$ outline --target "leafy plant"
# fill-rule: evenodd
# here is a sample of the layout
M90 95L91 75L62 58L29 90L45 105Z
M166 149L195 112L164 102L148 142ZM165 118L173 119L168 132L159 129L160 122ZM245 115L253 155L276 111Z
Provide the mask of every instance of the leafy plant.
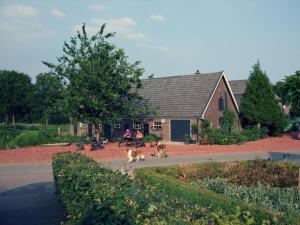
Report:
M206 189L211 190L217 193L226 195L226 196L234 198L243 200L248 203L252 203L258 205L278 211L285 212L300 211L300 192L295 188L273 188L268 186L264 186L260 184L256 187L252 187L242 186L230 183L227 179L219 178L209 179L199 180L195 182L192 182L192 184Z
M158 138L156 134L150 134L148 135L147 135L142 139L146 142L152 142L157 141Z

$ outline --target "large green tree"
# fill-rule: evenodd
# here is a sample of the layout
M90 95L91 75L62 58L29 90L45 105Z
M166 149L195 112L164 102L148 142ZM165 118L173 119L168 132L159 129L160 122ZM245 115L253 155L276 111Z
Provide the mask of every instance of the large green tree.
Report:
M270 135L281 133L284 129L286 125L286 119L284 114L280 107L273 91L272 86L266 73L261 69L259 61L253 67L253 69L250 73L247 84L244 97L241 103L240 110L241 115L244 125L260 126L268 128Z
M60 114L60 106L59 102L63 100L64 92L64 86L61 79L60 78L49 73L41 73L36 77L35 90L35 108L39 113L43 115L43 117L45 120L46 125L48 125L49 114L53 113Z
M281 81L277 82L275 86L274 85L274 89L282 99L285 105L291 105L291 109L290 114L291 117L300 117L300 71L296 71L295 74L287 76Z
M7 123L9 116L12 120L13 125L16 118L21 118L32 109L32 102L34 91L34 87L31 82L31 78L27 75L16 71L0 70L0 114L4 115Z
M63 55L59 57L57 64L42 62L51 69L51 73L55 74L64 80L66 87L66 108L72 118L78 121L94 123L104 123L136 115L140 109L136 105L139 100L137 91L141 86L140 77L143 73L143 69L139 67L139 62L129 63L124 51L117 48L107 40L115 34L113 33L104 34L105 24L100 28L98 33L89 38L85 30L85 25L82 26L82 31L78 31L76 36L71 38L70 42L64 42Z

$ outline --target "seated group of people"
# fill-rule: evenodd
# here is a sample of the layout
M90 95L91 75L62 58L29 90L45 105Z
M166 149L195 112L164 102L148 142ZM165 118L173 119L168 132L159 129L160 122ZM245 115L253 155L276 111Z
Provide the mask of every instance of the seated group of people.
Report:
M132 136L131 137L131 133L130 129L126 129L123 135L124 138L131 138ZM137 130L136 133L135 138L138 139L143 139L143 135L141 131L139 130Z

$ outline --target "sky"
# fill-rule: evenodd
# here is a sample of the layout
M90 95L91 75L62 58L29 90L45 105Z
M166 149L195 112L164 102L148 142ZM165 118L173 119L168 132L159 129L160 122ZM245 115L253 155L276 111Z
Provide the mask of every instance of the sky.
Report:
M56 58L62 55L62 48L64 41L68 41L85 22L88 33L92 34L98 31L103 23L107 23L107 32L114 31L117 35L110 40L119 48L123 48L130 62L141 61L141 67L145 68L144 78L151 74L157 77L191 74L198 70L202 73L214 72L223 70L227 76L229 80L247 79L253 64L259 60L262 67L267 73L273 83L278 81L300 69L300 0L169 0L112 0L108 1L42 0L0 0L0 69L15 70L29 74L34 81L36 75L42 72L47 72L48 68L40 61L56 62Z

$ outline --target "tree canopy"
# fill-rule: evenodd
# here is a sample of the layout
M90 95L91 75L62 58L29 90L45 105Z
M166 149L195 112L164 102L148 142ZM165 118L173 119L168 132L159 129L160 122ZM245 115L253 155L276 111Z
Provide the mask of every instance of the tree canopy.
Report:
M59 113L60 109L59 104L62 99L63 99L64 93L64 88L63 84L59 78L49 73L41 73L36 77L35 90L35 96L36 110L37 110L43 115L46 122L46 124L48 124L49 114L55 112L55 113Z
M241 115L244 125L259 125L268 128L270 135L275 134L283 132L286 122L285 116L280 107L276 98L275 94L272 89L272 86L266 73L261 69L259 61L257 62L250 73L247 84L244 97L241 103L240 109Z
M291 117L300 117L300 71L296 71L295 74L287 76L281 81L277 82L275 86L274 87L275 90L282 99L285 105L291 104L291 109L290 113Z
M85 29L85 25L82 26L82 31L78 31L76 36L71 38L69 42L65 42L63 48L63 55L58 58L58 63L54 63L42 62L50 68L52 73L59 77L65 82L66 88L66 92L65 96L66 102L66 108L72 118L78 121L96 123L110 122L124 118L132 117L138 113L140 108L136 107L140 98L137 93L137 89L141 87L140 77L145 70L139 67L140 62L129 63L128 58L123 50L108 42L108 39L115 35L112 33L104 34L105 24L100 28L98 33L89 38Z
M31 78L27 75L16 71L0 70L0 114L5 115L7 121L9 116L10 118L11 116L13 124L15 122L15 118L22 116L30 110L32 106L32 100L34 92L34 87L31 82Z

